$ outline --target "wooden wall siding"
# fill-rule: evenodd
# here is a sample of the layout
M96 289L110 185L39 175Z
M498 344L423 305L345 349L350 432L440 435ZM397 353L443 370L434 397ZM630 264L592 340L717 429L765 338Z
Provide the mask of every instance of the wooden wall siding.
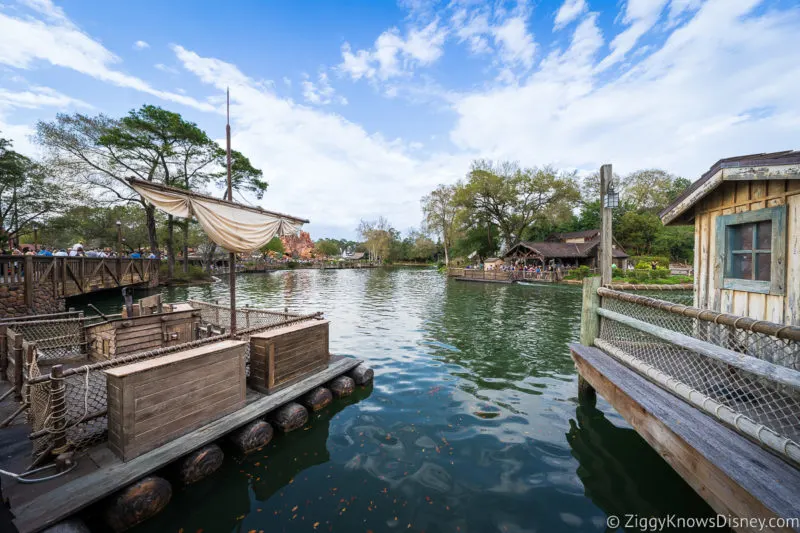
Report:
M125 462L224 416L244 407L246 391L245 362L246 342L228 340L107 370L108 416L109 448Z
M150 315L110 321L87 328L86 332L90 358L93 361L99 361L163 347L177 345L196 339L196 332L200 322L198 311L188 310L176 312Z
M329 361L329 322L325 320L313 320L291 325L250 336L251 353L250 358L251 369L248 384L253 388L262 392L271 393L290 385L327 366Z
M800 326L800 180L735 181L725 182L715 191L695 205L695 306L747 316L757 319ZM781 205L787 205L785 296L752 293L743 291L721 289L721 281L717 275L723 256L716 248L716 218L720 215L746 212Z

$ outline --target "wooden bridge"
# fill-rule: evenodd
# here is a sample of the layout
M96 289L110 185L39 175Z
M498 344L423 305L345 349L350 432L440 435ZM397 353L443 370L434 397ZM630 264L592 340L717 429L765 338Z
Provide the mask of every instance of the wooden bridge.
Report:
M22 288L24 304L30 309L34 307L35 294L50 295L54 300L101 290L145 283L158 279L158 270L160 263L159 259L127 258L55 257L35 256L21 256L1 255L0 260L0 295L7 293L14 288L16 293L15 299L19 297L18 291Z

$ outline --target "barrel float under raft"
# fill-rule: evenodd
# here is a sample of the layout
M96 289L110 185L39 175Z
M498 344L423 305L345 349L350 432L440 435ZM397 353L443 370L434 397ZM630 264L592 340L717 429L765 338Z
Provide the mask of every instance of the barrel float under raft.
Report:
M239 452L246 454L254 452L264 447L271 441L274 432L272 426L268 423L262 420L257 420L248 424L230 435L229 439Z
M188 485L196 482L210 475L216 471L222 466L224 459L224 453L218 445L214 444L210 444L199 449L180 459L178 467L178 474L182 483Z
M82 520L75 518L71 518L58 523L42 531L42 533L91 533L90 530Z
M172 494L172 489L168 481L160 477L154 476L149 476L136 482L122 490L112 498L105 514L106 522L113 531L118 532L127 530L160 512L170 501Z
M355 384L353 378L344 375L336 378L329 383L328 386L335 397L339 398L348 396L354 392Z
M306 394L300 399L300 403L313 412L318 411L328 406L333 401L333 396L330 390L324 387L318 387Z
M270 415L270 420L276 427L285 432L289 432L299 428L306 424L308 417L308 412L304 406L294 402L289 402L279 408Z
M354 380L355 384L359 386L363 386L368 384L373 381L374 375L374 371L370 368L363 364L360 364L349 372L347 375Z

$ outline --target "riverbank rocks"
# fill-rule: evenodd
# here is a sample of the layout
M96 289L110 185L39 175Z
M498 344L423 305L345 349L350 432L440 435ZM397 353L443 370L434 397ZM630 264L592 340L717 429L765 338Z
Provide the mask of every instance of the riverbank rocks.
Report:
M257 420L245 426L231 435L229 439L239 452L245 454L249 454L262 448L270 442L274 433L272 426L268 423L261 420Z
M308 410L298 403L290 402L281 407L271 414L270 420L276 427L285 432L289 432L304 426L308 420Z
M348 396L354 392L355 384L353 378L344 375L336 378L329 383L328 386L335 397L339 398Z
M212 474L222 466L224 459L224 453L218 445L214 444L210 444L182 458L178 466L178 474L181 482L187 485L194 483Z
M347 375L353 379L356 385L360 386L364 386L368 384L373 381L374 375L374 371L370 368L363 364L360 364L349 372Z
M166 507L172 497L172 488L168 481L160 477L154 476L148 476L125 488L112 498L105 513L106 522L113 531L120 532L127 530L155 515Z
M330 390L324 387L317 387L317 388L309 392L300 399L300 403L313 412L318 411L328 406L333 401L333 396Z

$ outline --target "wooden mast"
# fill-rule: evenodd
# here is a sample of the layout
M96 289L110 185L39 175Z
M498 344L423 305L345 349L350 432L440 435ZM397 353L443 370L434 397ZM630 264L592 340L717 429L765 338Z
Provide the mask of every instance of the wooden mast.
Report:
M232 335L236 333L236 273L235 269L236 265L236 256L234 252L229 252L229 276L230 298L230 332ZM233 202L232 185L231 141L230 112L230 106L229 89L226 90L226 124L227 180L227 196L229 201Z

